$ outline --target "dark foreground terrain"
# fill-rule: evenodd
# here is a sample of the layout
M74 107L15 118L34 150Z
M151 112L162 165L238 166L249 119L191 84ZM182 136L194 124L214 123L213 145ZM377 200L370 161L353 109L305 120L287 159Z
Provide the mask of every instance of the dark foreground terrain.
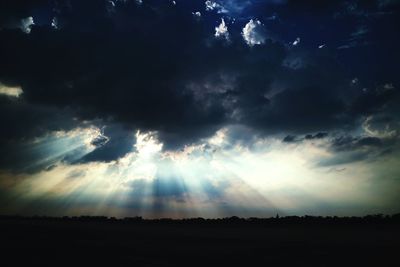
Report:
M150 221L137 218L118 220L99 217L59 218L36 218L0 217L1 258L0 266L184 266L400 266L400 221L398 217L370 216L366 218L334 218L298 217L274 219L244 219L233 218L221 220L208 220L198 219L179 221L166 220Z

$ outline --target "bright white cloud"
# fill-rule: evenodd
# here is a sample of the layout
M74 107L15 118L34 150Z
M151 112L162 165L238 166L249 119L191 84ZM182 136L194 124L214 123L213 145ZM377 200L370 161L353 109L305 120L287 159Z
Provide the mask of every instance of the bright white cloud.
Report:
M219 38L222 37L228 40L229 39L229 35L228 28L223 18L222 17L221 22L218 27L215 27L215 37Z
M156 133L152 132L144 133L140 133L142 132L138 131L135 136L136 136L136 144L135 146L139 154L139 155L143 155L145 157L152 157L162 151L163 144L158 142L157 138Z
M196 12L192 12L192 13L195 17L200 18L201 16L201 12L197 11Z
M249 46L260 45L264 43L265 43L266 38L264 29L261 22L259 20L255 20L251 19L245 26L242 31L242 35L244 39Z
M301 41L301 40L298 36L292 44L293 46L297 46Z
M58 29L58 21L57 17L55 17L52 19L51 26L52 27L55 29Z
M18 86L7 86L0 83L0 95L4 95L12 97L16 97L18 98L23 92L23 90Z
M32 25L35 25L33 17L26 17L28 18L21 19L20 24L20 29L24 32L28 34L32 31L31 30Z
M228 13L228 10L223 6L219 3L214 1L209 1L209 0L205 2L206 10L207 11L217 11L217 13Z
M218 13L228 13L232 15L233 16L237 16L241 14L245 9L254 4L252 1L246 0L216 0L212 1L210 0L205 2L206 10L207 11L214 11Z

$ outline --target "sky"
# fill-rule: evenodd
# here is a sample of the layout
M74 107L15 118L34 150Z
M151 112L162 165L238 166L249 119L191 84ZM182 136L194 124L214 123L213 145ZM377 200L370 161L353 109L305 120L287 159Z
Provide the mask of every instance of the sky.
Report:
M39 0L25 1L3 0L0 6L0 214L63 216L98 215L120 217L142 216L146 218L227 217L267 217L281 215L359 216L378 213L391 214L400 212L400 97L399 92L400 0L323 1L311 0L217 0L213 1L165 0Z

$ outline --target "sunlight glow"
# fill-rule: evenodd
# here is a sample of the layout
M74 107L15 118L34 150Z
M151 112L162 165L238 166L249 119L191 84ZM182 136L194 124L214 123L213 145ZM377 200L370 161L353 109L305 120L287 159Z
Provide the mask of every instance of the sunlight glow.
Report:
M155 133L151 132L147 133L142 133L138 130L135 136L136 136L136 144L135 146L140 156L144 157L145 158L150 158L157 154L157 153L161 152L163 145L159 143L156 137Z
M371 201L379 197L368 186L372 176L370 172L371 166L353 164L352 167L344 166L338 170L327 167L318 167L318 159L331 156L323 140L296 144L286 144L275 138L261 139L257 140L257 150L253 150L245 145L229 143L229 129L225 128L217 131L215 135L198 144L187 146L178 151L163 151L163 144L158 140L155 132L136 132L136 142L131 152L116 161L67 164L62 159L71 151L80 148L82 156L96 149L91 142L100 136L104 136L101 129L94 127L66 132L56 132L46 138L36 140L35 145L54 155L55 150L59 152L57 156L43 159L43 162L57 161L52 168L35 174L26 174L18 178L20 183L2 183L0 187L11 186L21 202L28 203L35 199L47 199L64 203L72 214L76 214L78 206L83 213L91 211L90 215L107 214L114 216L141 215L149 217L216 216L232 215L239 210L243 214L255 215L283 213L294 213L300 209L309 209L310 213L318 211L317 203L352 203L356 200ZM1 173L3 181L11 179L11 174ZM96 210L83 208L91 203L96 203Z
M18 86L7 86L1 83L0 84L0 95L4 95L12 97L14 97L18 98L23 92L22 88Z

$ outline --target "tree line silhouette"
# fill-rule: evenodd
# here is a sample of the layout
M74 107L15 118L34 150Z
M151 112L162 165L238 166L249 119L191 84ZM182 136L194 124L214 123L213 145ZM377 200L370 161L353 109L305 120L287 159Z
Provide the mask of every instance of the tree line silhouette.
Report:
M400 224L400 213L391 215L377 214L359 217L355 216L347 216L343 217L333 216L312 216L308 215L302 216L287 216L281 217L278 215L268 218L260 218L256 217L242 218L236 216L221 218L201 218L203 217L177 219L167 218L151 219L147 219L140 216L120 218L101 216L65 216L61 217L41 216L30 216L32 217L16 215L0 215L0 221L14 220L29 221L81 222L98 222L105 223L128 224L211 224L215 225L222 224L231 224L246 225L250 224L267 225L311 225L315 224L322 225L365 224Z

